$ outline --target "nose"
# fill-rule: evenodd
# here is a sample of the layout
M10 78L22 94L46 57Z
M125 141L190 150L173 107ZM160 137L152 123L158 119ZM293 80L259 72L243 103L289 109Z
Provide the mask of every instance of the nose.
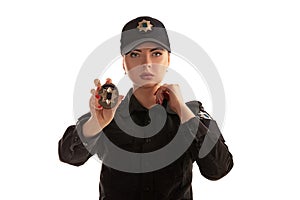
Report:
M152 66L152 62L151 55L150 53L146 53L144 56L143 65L143 67L147 67L148 68Z

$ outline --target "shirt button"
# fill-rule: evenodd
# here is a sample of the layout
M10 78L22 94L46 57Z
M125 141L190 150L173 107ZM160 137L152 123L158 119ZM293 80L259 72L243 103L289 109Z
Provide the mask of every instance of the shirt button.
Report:
M146 143L150 143L151 141L151 139L150 138L146 138Z
M74 142L77 142L78 141L78 137L76 135L74 138Z

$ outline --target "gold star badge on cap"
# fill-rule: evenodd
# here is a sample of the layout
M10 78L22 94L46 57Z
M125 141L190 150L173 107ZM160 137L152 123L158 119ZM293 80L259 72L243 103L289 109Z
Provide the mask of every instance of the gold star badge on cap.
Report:
M153 30L151 29L153 25L150 23L151 22L144 19L140 22L137 23L140 24L136 27L140 30L138 31L144 31L145 32Z

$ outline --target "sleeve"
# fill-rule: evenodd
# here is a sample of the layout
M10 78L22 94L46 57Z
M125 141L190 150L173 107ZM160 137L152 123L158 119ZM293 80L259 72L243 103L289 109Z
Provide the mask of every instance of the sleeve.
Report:
M60 161L76 166L79 166L85 163L92 155L96 153L96 149L97 143L101 135L101 132L96 135L92 137L88 137L83 136L82 131L82 127L85 122L91 117L90 113L87 113L78 119L76 125L72 125L68 127L63 135L63 137L59 140L58 145L58 152Z
M196 116L183 124L186 127L184 128L187 137L193 136L194 140L188 150L191 155L192 159L196 162L202 175L206 178L210 180L217 180L223 177L228 174L233 167L233 160L232 155L229 150L215 120L213 120L207 112L203 108L201 102L196 102L187 106L193 111Z

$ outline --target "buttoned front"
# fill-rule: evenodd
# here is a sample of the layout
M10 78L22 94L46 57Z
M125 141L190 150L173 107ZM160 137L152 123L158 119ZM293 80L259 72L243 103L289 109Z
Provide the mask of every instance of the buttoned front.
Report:
M228 149L222 136L217 141L213 148L208 155L200 159L198 153L205 137L209 132L207 129L209 123L216 123L211 119L202 117L203 115L198 118L194 118L182 125L185 127L193 127L196 123L195 138L186 151L182 152L178 158L168 165L157 170L141 173L125 172L114 168L103 163L102 165L99 188L100 195L99 199L114 200L171 200L193 199L191 186L193 162L196 161L202 175L207 178L212 180L216 180L226 175L231 169L233 165L232 156ZM110 151L106 151L110 148L106 144L104 135L115 145L124 150L129 152L140 153L147 153L159 150L169 144L177 134L180 127L180 120L177 114L173 112L169 109L166 101L161 105L155 106L149 110L141 105L132 93L132 88L126 96L116 112L114 120L97 135L91 138L86 138L82 135L81 128L84 123L89 119L89 113L79 119L76 126L70 126L66 131L63 137L59 142L59 153L61 161L75 165L80 165L87 161L93 154L97 154L101 160L101 158L119 159ZM162 106L166 113L166 120L163 127L157 133L150 137L151 131L138 132L131 127L127 127L126 130L120 128L121 123L128 124L130 119L139 126L144 127L151 123L151 119L159 118L151 109L161 109ZM186 103L195 115L205 112L200 102L195 101ZM140 166L150 166L154 163L150 163L141 156ZM189 134L190 128L183 128L184 134ZM80 142L74 140L79 137L81 138ZM149 113L154 114L150 120ZM115 121L117 116L120 124ZM134 135L144 137L134 137ZM126 134L130 132L132 135ZM71 145L73 151L70 150ZM161 157L159 159L165 159Z

